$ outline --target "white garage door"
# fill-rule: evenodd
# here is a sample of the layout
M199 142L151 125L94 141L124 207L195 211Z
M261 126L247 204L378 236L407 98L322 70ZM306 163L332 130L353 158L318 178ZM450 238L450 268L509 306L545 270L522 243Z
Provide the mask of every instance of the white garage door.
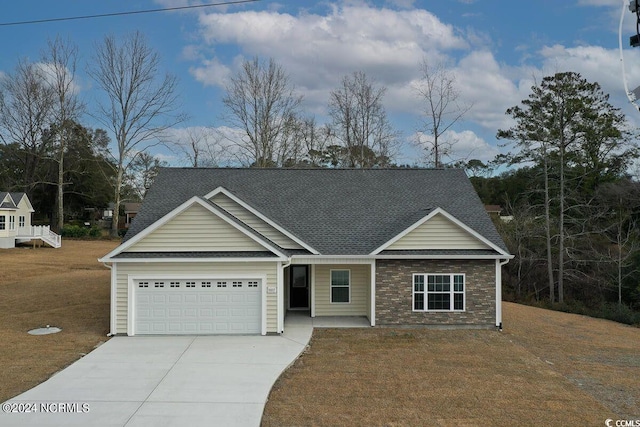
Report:
M135 334L261 334L261 281L257 279L228 279L168 280L159 279L155 280L139 280L135 282Z

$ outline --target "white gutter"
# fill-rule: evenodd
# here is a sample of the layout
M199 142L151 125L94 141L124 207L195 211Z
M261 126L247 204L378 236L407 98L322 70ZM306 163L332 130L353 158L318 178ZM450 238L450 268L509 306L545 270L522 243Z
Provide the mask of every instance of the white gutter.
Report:
M502 267L508 263L511 258L505 259L502 261L496 258L496 269L495 273L496 279L496 326L501 332L503 327L502 322Z
M110 287L111 285L110 294L110 331L107 335L107 337L115 336L116 324L116 315L117 311L115 306L117 293L116 291L117 287L117 272L115 264L111 265L107 264L106 262L102 262L103 265L111 270ZM98 259L99 263L102 259Z

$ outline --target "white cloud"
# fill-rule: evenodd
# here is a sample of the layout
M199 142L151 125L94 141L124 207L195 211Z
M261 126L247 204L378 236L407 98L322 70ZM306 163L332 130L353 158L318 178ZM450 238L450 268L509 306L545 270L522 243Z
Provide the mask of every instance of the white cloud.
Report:
M491 129L496 129L508 124L508 119L504 113L506 109L516 104L525 96L520 90L516 83L520 76L515 79L510 78L507 74L507 70L497 62L493 54L487 51L473 52L460 61L455 69L456 85L462 102L472 106L465 116L466 119L472 120L484 127Z
M195 78L206 86L217 86L224 87L231 73L231 69L214 57L213 59L204 59L201 66L190 68L190 72Z
M223 14L214 13L200 16L203 40L208 44L237 44L246 56L258 55L276 58L293 76L297 85L307 88L336 84L343 75L358 70L366 70L386 85L393 84L406 79L417 70L417 64L423 55L441 50L465 49L468 45L456 32L453 26L442 23L436 16L423 9L405 10L378 9L364 4L338 6L334 4L326 15L312 14L303 12L296 16L287 13L247 11Z
M444 22L427 10L417 8L415 0L386 0L390 8L377 8L363 1L330 3L325 14L304 12L286 13L277 8L266 11L241 11L226 13L201 13L199 22L202 46L185 49L185 55L200 62L191 69L192 76L205 85L223 87L228 78L237 68L241 59L256 55L274 58L289 74L300 93L304 93L307 112L322 116L325 112L330 91L336 87L343 76L358 70L364 71L377 84L388 88L383 102L390 114L403 114L405 121L415 120L421 104L411 85L419 76L419 64L424 56L433 61L453 59L453 70L462 103L474 105L463 120L477 124L472 127L483 136L463 132L465 122L459 124L455 137L465 141L464 146L481 152L492 158L495 150L486 140L491 141L497 130L510 127L513 121L504 112L528 97L533 85L544 76L560 71L579 71L587 80L599 82L606 93L612 93L616 106L622 106L625 101L622 87L619 54L617 50L588 45L573 47L559 45L547 46L535 52L530 47L517 53L523 62L506 64L497 59L492 38L475 28L461 30ZM640 51L625 49L626 68L631 89L640 85ZM614 0L580 0L582 6L614 6ZM235 47L231 58L224 56L225 47ZM410 11L401 8L414 6Z
M195 143L199 150L199 166L237 166L246 164L244 154L240 148L240 142L245 135L242 130L225 126L216 127L192 126L193 127L171 128L165 134L163 140L163 151L158 151L155 155L173 166L193 166L193 149L190 144Z
M454 163L458 161L467 161L473 159L478 159L484 162L487 162L495 158L500 152L496 147L489 144L482 138L470 130L457 131L449 130L440 136L439 140L444 153L442 159L443 163ZM432 146L433 136L421 133L415 133L412 138L421 149L424 158L429 158L425 154L428 149Z

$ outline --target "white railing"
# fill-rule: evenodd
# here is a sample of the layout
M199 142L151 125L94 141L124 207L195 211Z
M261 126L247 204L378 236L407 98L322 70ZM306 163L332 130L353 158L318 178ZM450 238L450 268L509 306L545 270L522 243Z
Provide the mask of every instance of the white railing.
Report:
M61 236L50 230L50 226L30 226L28 227L18 227L17 234L16 238L21 239L39 239L43 241L51 246L55 248L61 247Z

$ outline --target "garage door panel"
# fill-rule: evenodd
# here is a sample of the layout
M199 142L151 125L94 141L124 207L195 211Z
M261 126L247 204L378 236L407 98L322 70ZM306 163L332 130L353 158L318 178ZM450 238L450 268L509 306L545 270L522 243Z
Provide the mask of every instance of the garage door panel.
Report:
M135 287L135 334L255 334L261 332L261 280L164 280L155 280L137 281Z

